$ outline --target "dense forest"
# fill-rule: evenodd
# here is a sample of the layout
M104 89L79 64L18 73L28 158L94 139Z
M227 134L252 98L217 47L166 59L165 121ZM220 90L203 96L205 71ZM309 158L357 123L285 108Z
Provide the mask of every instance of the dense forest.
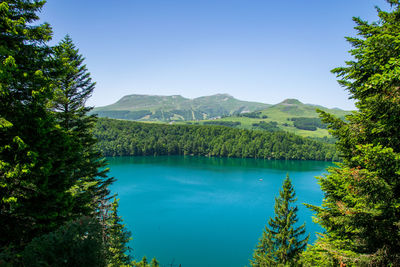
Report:
M252 125L253 127L262 129L268 131L272 132L277 131L281 131L281 130L278 126L277 127L278 123L274 121L267 122L263 121L258 122L260 123L252 123Z
M298 117L296 118L290 118L291 121L293 121L293 124L295 128L311 131L316 131L317 129L318 128L325 129L327 128L326 124L323 123L320 118L312 118L302 117Z
M99 149L107 156L146 155L195 155L229 157L243 157L277 159L320 160L337 160L338 156L333 145L297 136L293 134L282 132L252 131L219 126L176 125L154 124L100 118L94 133L98 140Z
M206 121L202 123L204 124L202 125L217 125L231 127L235 127L241 125L241 122L225 121Z
M264 119L269 117L266 115L261 115L263 114L259 111L257 112L253 112L241 113L235 114L239 117L256 118L262 118Z

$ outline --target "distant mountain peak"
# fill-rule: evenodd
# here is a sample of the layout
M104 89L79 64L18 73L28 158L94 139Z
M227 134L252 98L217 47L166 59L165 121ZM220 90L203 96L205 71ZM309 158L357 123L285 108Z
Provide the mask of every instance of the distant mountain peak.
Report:
M130 95L126 95L121 98L121 99L126 98L133 98L154 97L163 97L180 98L185 98L180 95L156 95L140 94L128 94Z
M201 120L209 118L213 118L238 114L244 111L252 112L264 109L271 105L262 103L245 101L239 100L228 94L217 94L209 96L204 96L192 99L186 98L179 95L145 95L135 94L127 95L123 97L115 103L107 106L95 108L94 112L100 116L121 119L163 121L190 120Z
M225 97L233 98L233 96L229 94L225 93L220 93L222 94L216 94L211 96Z
M280 103L279 104L294 105L303 104L302 102L296 99L286 99Z
M205 96L194 98L194 100L197 99L201 99L205 98L212 99L222 99L226 98L233 99L235 98L229 94L225 93L221 94L217 94L206 96Z

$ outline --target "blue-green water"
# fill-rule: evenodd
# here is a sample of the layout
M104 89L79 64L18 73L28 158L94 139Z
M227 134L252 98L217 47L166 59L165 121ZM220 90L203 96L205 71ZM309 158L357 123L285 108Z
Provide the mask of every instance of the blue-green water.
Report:
M176 266L190 267L237 266L247 265L264 227L270 217L274 215L274 199L281 187L283 179L289 174L295 187L298 199L299 213L299 223L306 222L306 227L311 236L310 241L315 240L315 232L321 229L311 221L312 213L300 203L321 204L322 194L315 178L325 172L330 163L315 161L285 161L250 159L241 159L171 156L161 156L159 157L128 157L108 158L111 175L118 179L112 187L113 193L118 193L120 200L120 212L133 237L132 245L134 258L139 259L146 254L148 259L155 257L165 266L172 263Z

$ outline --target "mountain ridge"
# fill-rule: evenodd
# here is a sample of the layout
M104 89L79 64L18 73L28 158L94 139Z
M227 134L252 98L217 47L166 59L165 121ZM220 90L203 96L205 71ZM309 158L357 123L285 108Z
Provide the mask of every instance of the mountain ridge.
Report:
M276 104L255 112L248 113L236 114L213 120L197 122L186 122L186 123L223 125L238 128L254 130L281 131L291 132L306 137L314 137L321 138L330 136L329 132L324 124L322 123L316 110L319 109L332 114L340 118L345 119L345 116L352 112L336 108L327 108L320 105L310 104L305 104L298 100L288 98Z
M117 119L123 119L145 121L175 121L200 120L232 115L244 112L251 112L263 109L271 105L263 103L239 100L228 94L217 94L208 96L204 96L191 99L178 95L169 95L171 96L157 95L131 94L123 97L116 102L110 105L94 108L92 113L96 113L101 117L107 117Z
M94 108L93 113L97 113L99 117L106 117L115 119L119 119L141 121L166 122L178 122L185 123L210 120L215 121L228 121L227 125L236 125L236 127L252 129L254 124L263 121L277 123L277 127L286 131L293 131L305 135L314 135L323 136L328 135L327 129L318 129L313 134L309 131L300 131L293 128L293 118L318 118L319 116L316 111L317 108L333 114L342 118L351 112L336 108L331 109L315 104L305 104L297 99L291 98L286 99L274 105L263 103L239 100L228 94L223 93L207 96L203 96L195 98L187 98L180 95L162 95L130 94L122 97L114 103L106 106ZM242 126L237 126L239 121Z

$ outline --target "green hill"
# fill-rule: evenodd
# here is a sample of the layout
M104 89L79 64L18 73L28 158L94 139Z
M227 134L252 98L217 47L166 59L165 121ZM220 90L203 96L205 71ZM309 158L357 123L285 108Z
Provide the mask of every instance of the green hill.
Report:
M244 101L238 100L227 94L215 94L217 95L207 96L191 99L185 98L179 95L166 96L144 95L128 95L123 97L115 103L107 106L96 108L92 111L100 116L98 117L104 117L120 119L143 121L165 121L163 122L174 121L201 120L220 117L235 114L239 114L243 112L252 112L264 109L270 105L261 103Z
M328 131L325 126L320 122L318 114L315 109L319 109L343 118L352 111L347 111L336 108L332 109L316 105L308 104L304 104L296 99L287 99L282 102L275 105L272 105L262 110L256 112L237 114L234 116L228 116L220 119L197 122L189 122L187 123L204 124L216 124L236 127L246 129L254 129L274 131L281 130L295 133L301 136L314 137L322 138L329 135Z
M296 99L287 99L275 105L253 102L241 101L227 94L217 94L193 99L185 98L179 95L166 96L146 95L128 95L123 97L115 103L107 106L95 108L93 112L97 114L101 117L129 120L157 122L172 122L186 124L222 125L232 127L246 129L254 129L270 131L286 131L295 133L301 136L322 138L330 136L325 125L321 123L316 109L320 109L342 118L351 112L336 108L332 109L317 105L305 104Z

